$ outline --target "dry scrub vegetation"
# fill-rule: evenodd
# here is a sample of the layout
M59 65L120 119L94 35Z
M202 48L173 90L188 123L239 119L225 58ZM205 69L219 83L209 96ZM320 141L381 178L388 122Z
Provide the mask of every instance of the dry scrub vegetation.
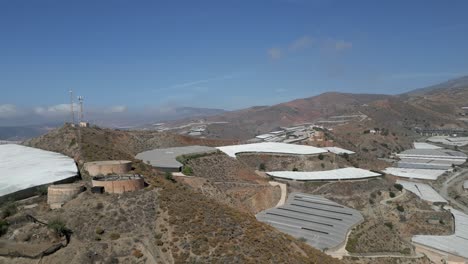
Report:
M93 194L88 190L66 204L62 209L50 212L44 199L39 202L39 206L19 212L23 214L31 214L42 220L54 219L58 217L65 220L65 225L73 231L71 242L68 246L42 259L43 263L155 263L326 263L337 263L338 261L285 234L263 223L257 222L252 213L244 212L208 197L196 189L177 181L166 180L164 174L141 162L133 163L135 172L141 173L149 184L147 188L136 192L121 194ZM81 162L111 158L118 159L131 159L136 152L152 147L163 147L192 144L205 144L196 140L192 141L176 136L164 136L160 133L148 134L141 132L128 132L91 128L82 130L83 149L80 156L71 143L76 131L68 126L50 134L28 142L29 145L56 151L75 157L79 157ZM248 171L238 184L248 183L262 186L267 182ZM38 262L22 258L8 259L0 257L0 262L21 263ZM231 177L236 178L240 175L230 175L238 168L233 164L232 171L224 172L222 177ZM194 165L194 172L203 175L209 173ZM214 141L204 145L215 145L220 142ZM205 179L212 181L213 172ZM248 190L245 197L253 196Z
M283 155L261 154L251 154L245 153L237 155L237 159L251 168L259 170L263 166L262 170L269 171L291 171L295 170L300 171L314 171L329 170L343 167L347 167L348 163L347 161L338 155L328 154L306 156L294 155Z

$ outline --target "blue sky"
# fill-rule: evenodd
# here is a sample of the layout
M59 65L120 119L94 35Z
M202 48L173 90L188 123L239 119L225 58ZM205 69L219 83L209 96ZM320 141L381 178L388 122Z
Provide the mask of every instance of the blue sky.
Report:
M235 109L256 105L272 104L331 91L396 94L468 74L468 20L466 13L468 1L324 1L291 0L209 1L140 1L120 0L66 1L0 0L0 118L25 109L49 110L68 102L68 89L73 88L77 94L85 96L86 104L104 111L141 109L174 106L190 106Z

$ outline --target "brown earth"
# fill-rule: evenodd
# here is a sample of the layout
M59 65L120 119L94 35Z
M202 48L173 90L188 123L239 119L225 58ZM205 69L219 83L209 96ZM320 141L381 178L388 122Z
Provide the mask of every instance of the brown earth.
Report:
M242 153L237 155L238 160L252 169L259 170L261 165L265 167L264 171L291 171L296 168L299 171L319 171L335 169L349 166L347 161L340 156L329 153L318 155L309 155L305 156L301 155L286 155L264 154L256 154Z
M73 232L70 244L51 255L42 258L43 263L90 263L94 262L111 263L267 263L337 263L338 261L307 245L263 223L257 222L252 213L277 201L277 189L266 185L266 180L252 173L250 169L238 170L237 163L222 173L221 178L237 180L232 183L235 187L227 185L216 186L211 177L217 173L199 169L194 165L194 172L204 176L211 188L217 188L223 199L228 196L243 206L246 210L240 210L235 206L225 204L216 197L204 194L203 189L165 179L163 174L143 163L135 161L133 165L135 172L143 174L149 186L145 189L131 193L117 194L93 194L88 190L69 202L62 209L51 211L43 198L39 206L25 211L21 210L18 214L30 214L45 222L58 218ZM153 134L107 130L96 128L82 129L81 134L82 149L73 148L72 139L77 137L74 129L65 127L48 135L29 141L29 145L62 152L68 155L80 158L79 163L95 160L132 158L136 152L157 146L162 147L206 142L157 133ZM34 259L0 257L0 262L17 263L25 263L38 262ZM19 226L10 226L8 233L1 240L9 236L24 223ZM255 190L242 184L251 184L258 185ZM205 141L214 146L222 141Z

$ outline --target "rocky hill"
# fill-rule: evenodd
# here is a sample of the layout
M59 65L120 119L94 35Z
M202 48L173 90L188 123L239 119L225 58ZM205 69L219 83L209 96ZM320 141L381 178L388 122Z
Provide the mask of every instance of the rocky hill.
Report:
M122 195L97 195L86 191L67 204L61 210L49 211L43 199L40 206L26 211L20 210L15 217L23 217L27 213L46 222L59 218L73 232L70 244L53 254L41 258L46 263L91 263L95 262L108 263L307 263L339 263L339 261L263 223L258 222L252 214L221 202L212 197L204 195L203 191L180 182L165 178L164 174L141 162L134 162L135 172L143 174L149 186L143 190ZM67 155L76 157L80 162L110 159L131 159L136 152L153 147L177 146L191 144L217 145L226 142L190 138L164 133L131 132L94 128L77 129L69 126L65 126L44 136L28 141L28 145L61 152ZM10 263L28 263L36 261L15 255L16 258L0 258L0 263L6 259ZM19 224L9 228L19 230L27 235L36 227ZM203 173L203 170L195 168L197 173ZM81 151L77 143L81 142Z
M75 160L90 161L113 159L120 157L126 159L132 159L137 153L156 148L173 147L191 145L217 146L235 143L237 141L227 140L216 140L196 138L169 133L152 131L129 131L109 129L97 127L79 128L71 126L67 124L42 136L25 141L24 144L28 146L32 146L47 150L59 152L71 157L75 158Z
M206 136L212 138L249 139L259 134L271 131L281 126L290 126L308 122L312 122L338 115L347 115L364 114L370 117L375 124L386 128L394 128L399 131L407 127L429 127L433 128L448 127L466 127L468 123L458 120L462 106L467 106L468 94L468 76L437 85L407 93L398 95L354 94L347 93L329 92L316 96L292 101L270 106L258 106L199 119L208 122L227 122L222 124L211 124L207 126ZM192 121L190 120L177 121L178 124Z

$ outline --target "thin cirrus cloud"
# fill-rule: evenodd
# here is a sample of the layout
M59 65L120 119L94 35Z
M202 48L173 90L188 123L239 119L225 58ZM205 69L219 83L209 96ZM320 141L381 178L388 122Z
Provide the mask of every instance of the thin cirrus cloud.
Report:
M195 89L200 90L206 90L205 86L204 88L199 86L200 84L204 84L212 82L224 80L236 78L239 74L233 73L230 74L226 74L218 76L211 78L202 79L176 84L166 87L154 89L155 92L170 91L177 90L191 87L195 87Z
M336 41L334 45L335 45L335 50L340 51L342 51L347 50L352 48L352 43L347 41L341 40L337 40L339 41Z
M15 105L9 104L3 104L1 105L0 106L0 118L8 118L16 116L18 113L18 111Z
M328 38L321 38L315 39L309 36L305 35L292 41L286 48L274 47L267 49L267 53L269 58L273 60L277 60L284 57L290 53L301 51L307 49L311 47L315 44L322 44L320 45L328 50L331 50L335 52L342 52L351 49L353 46L352 42L348 41Z
M267 52L269 57L274 60L280 59L282 56L282 50L279 48L274 47L267 50Z
M289 46L289 51L297 51L308 48L309 47L314 43L314 39L308 36L304 36L302 37L297 39L292 42Z

